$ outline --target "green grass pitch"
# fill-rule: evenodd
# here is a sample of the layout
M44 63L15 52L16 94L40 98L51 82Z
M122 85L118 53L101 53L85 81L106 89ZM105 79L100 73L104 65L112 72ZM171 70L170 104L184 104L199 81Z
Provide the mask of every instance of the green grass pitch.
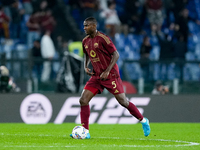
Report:
M29 125L21 123L2 123L0 126L0 150L67 150L78 150L76 149L85 150L128 150L132 149L139 150L166 150L200 150L200 123L151 123L151 134L147 137L143 136L142 126L141 124L127 125L122 125L118 124L114 125L107 125L91 124L90 129L91 139L79 140L70 138L69 135L76 124L71 123L55 124L51 123L43 125Z

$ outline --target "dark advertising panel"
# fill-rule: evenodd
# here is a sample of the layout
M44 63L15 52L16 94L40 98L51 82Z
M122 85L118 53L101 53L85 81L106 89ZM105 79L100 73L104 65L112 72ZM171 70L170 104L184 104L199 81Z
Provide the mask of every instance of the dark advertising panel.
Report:
M34 93L29 95L23 94L0 94L0 123L19 122L23 122L29 124L45 124L51 122L56 124L60 124L64 122L71 122L80 123L80 119L79 112L80 112L79 101L80 95L62 94L44 94ZM198 116L200 113L199 105L200 107L200 95L166 95L162 96L142 95L127 95L128 100L132 102L137 106L139 110L145 117L149 118L151 122L200 122L200 118ZM90 117L90 123L107 124L133 124L138 122L135 118L131 116L129 112L123 107L119 105L115 98L111 95L100 95L93 98L90 103L91 112Z

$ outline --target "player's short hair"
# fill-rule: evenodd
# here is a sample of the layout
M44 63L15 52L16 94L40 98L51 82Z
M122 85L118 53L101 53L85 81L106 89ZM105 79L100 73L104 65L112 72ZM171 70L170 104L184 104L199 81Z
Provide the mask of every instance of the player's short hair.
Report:
M84 20L87 21L88 21L93 23L97 25L97 20L93 17L89 17Z

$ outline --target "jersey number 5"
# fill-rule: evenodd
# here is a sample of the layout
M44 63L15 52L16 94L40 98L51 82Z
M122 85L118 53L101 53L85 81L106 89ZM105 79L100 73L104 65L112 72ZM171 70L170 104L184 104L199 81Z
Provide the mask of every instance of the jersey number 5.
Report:
M113 89L116 88L116 84L115 81L112 81Z

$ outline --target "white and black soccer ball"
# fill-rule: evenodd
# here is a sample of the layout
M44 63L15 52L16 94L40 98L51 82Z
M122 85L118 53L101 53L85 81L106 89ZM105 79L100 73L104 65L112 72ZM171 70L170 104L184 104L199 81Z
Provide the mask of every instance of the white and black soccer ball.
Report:
M82 126L75 126L72 131L72 137L75 139L85 139L88 132L89 131Z

